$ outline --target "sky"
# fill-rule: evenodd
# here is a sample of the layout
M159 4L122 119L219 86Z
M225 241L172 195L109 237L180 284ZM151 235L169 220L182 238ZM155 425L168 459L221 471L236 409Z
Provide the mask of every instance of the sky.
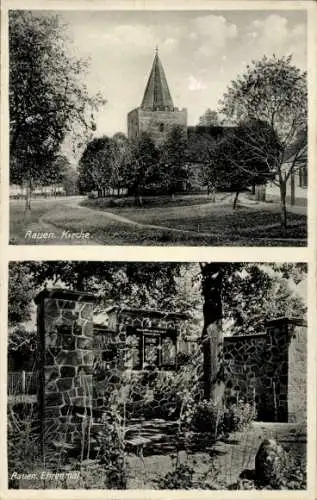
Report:
M85 80L90 93L100 91L108 102L96 117L97 127L96 136L105 134L111 136L118 131L127 132L127 113L140 105L157 46L175 106L188 109L188 125L194 125L207 108L215 109L231 80L236 78L252 60L260 58L264 55L280 55L293 54L293 62L302 69L306 69L306 11L275 10L231 11L210 11L56 11L68 24L69 33L73 39L72 51L79 57L90 57L90 67Z

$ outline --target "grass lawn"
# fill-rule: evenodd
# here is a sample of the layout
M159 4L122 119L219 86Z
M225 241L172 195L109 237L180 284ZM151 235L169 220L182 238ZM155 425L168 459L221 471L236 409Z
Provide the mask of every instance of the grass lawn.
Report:
M48 200L34 200L32 204L32 213L24 216L24 201L10 200L10 243L15 244L82 244L83 240L61 240L60 236L64 230L90 232L90 237L88 243L110 245L189 245L195 246L206 245L218 246L223 245L264 246L306 246L306 215L289 214L289 227L286 235L283 235L279 225L280 219L279 210L275 204L245 206L233 211L230 202L222 199L212 204L205 195L181 197L173 200L169 197L149 198L147 208L138 208L134 206L113 207L109 200L84 200L80 198L64 198ZM56 233L56 240L25 240L26 230L39 231L52 231Z

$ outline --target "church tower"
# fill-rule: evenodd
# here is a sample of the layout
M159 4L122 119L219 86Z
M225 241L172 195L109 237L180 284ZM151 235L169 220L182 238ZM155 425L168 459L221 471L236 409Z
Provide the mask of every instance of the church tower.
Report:
M187 109L180 110L174 106L162 64L158 54L158 48L156 52L148 81L145 90L141 106L133 110L128 113L128 138L133 139L139 137L142 132L146 132L150 134L154 142L158 145L164 141L174 126L181 126L186 136L187 132Z

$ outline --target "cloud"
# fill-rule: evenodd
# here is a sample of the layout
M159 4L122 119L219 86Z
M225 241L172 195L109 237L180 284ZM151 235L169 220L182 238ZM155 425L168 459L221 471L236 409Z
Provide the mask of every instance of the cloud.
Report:
M228 40L236 38L238 34L238 30L236 25L227 21L223 16L210 15L206 16L202 16L198 17L193 20L193 28L190 34L190 39L197 39L199 38L204 41L198 51L201 55L210 55L216 49L224 47Z
M246 30L246 39L250 47L252 47L255 54L264 53L271 55L273 52L277 55L283 55L292 53L299 64L303 64L304 57L306 49L306 28L304 24L299 23L291 27L287 18L277 14L271 14L262 20L257 19L252 21Z
M158 44L159 50L165 53L171 52L176 49L178 42L176 38L169 36L165 36L158 26L147 26L139 24L119 24L103 30L98 29L91 31L83 38L82 32L76 34L77 40L81 40L81 44L86 46L89 51L99 50L105 47L125 53L130 53L147 54L155 49Z
M189 78L189 82L188 89L192 91L207 89L207 85L202 81L202 79L197 78L192 75L190 75Z

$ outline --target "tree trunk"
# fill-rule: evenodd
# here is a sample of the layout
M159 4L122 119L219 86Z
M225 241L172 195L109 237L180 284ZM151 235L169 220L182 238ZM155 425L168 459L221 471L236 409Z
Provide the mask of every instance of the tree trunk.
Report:
M295 176L294 172L292 172L290 177L291 191L291 196L290 200L291 206L294 206L295 204Z
M222 297L221 299L222 286L223 264L219 263L209 263L201 266L202 276L202 291L204 299L203 313L204 315L204 324L202 336L204 367L204 398L212 401L219 406L223 406L224 388L223 351L223 342L224 344L222 325Z
M28 180L26 187L25 204L25 212L31 211L31 193L32 187L31 180Z
M235 195L233 205L233 209L235 210L237 206L238 198L240 191L237 191Z
M286 183L287 182L282 179L280 181L280 195L281 215L281 226L283 230L283 232L286 232L287 228L287 219L286 200Z

